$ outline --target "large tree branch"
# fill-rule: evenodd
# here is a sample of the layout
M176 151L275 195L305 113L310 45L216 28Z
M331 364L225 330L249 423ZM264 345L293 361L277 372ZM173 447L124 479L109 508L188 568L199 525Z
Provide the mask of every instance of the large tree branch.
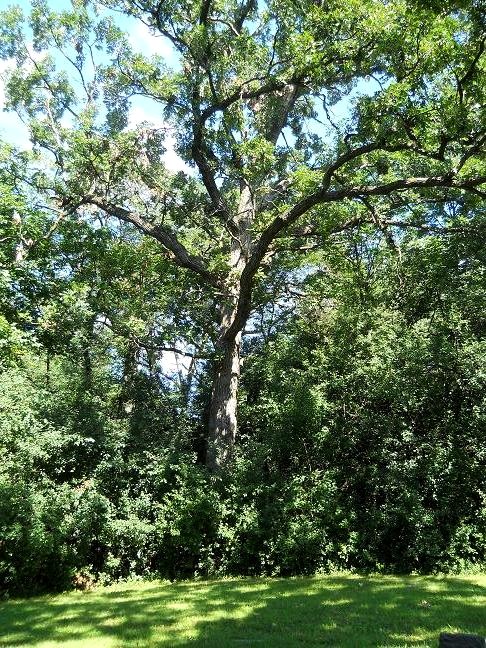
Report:
M467 161L474 155L482 151L486 143L486 130L477 139L464 153L461 158L457 166L457 171L461 170Z
M486 44L486 35L483 35L479 43L478 50L471 63L469 67L462 77L456 77L457 81L457 86L460 102L463 103L464 99L464 85L471 81L474 75L477 70L477 66L484 52Z
M234 25L238 33L240 33L242 29L243 25L249 14L256 6L256 0L248 0L242 3L242 5L238 7L238 9L236 13Z
M267 141L275 144L287 123L288 117L294 106L302 91L301 86L292 82L286 86L283 90L278 93L278 105L269 117L267 126L263 134Z
M202 180L211 201L215 215L220 216L233 234L236 227L231 218L231 213L217 185L215 175L208 160L208 147L204 140L205 119L201 113L201 99L198 88L195 88L191 97L193 124L193 138L191 150L193 159L196 164L201 175ZM206 70L206 74L211 78L209 70Z
M155 225L141 218L140 215L125 208L114 204L100 196L88 196L83 200L83 204L89 204L97 206L107 214L125 222L131 223L142 232L158 241L171 253L171 257L175 263L181 267L188 269L194 272L204 279L208 284L220 288L221 284L219 277L210 271L200 257L190 254L183 244L178 241L177 237L161 225Z
M451 175L431 177L415 177L398 180L380 185L349 187L337 190L330 190L325 186L301 200L283 214L276 217L261 234L248 261L241 274L238 301L232 321L223 336L223 340L230 340L243 328L251 310L251 299L254 277L259 268L264 257L273 241L283 229L294 223L301 216L317 205L348 200L365 198L375 196L388 195L397 191L403 191L416 189L439 188L466 190L473 190L478 186L486 183L486 176L461 180Z
M323 188L329 188L334 173L348 163L363 155L379 150L383 150L389 152L394 152L409 148L409 144L405 144L393 146L388 146L382 141L368 143L353 149L351 149L338 156L334 162L328 166L325 172L322 184Z
M486 175L475 178L459 180L450 175L445 176L409 178L386 183L381 185L346 187L336 190L329 190L326 185L319 190L301 200L283 214L276 217L262 233L243 273L253 277L270 244L281 231L293 223L301 216L317 205L326 203L337 202L348 199L365 199L372 196L388 195L397 191L402 191L414 189L441 188L453 188L465 190L472 189L486 182Z
M227 224L230 229L234 227L231 218L231 213L217 185L214 173L208 160L203 139L203 131L204 127L195 108L194 111L195 124L193 132L192 157L198 168L204 185L212 203L215 214L221 216L223 221Z
M206 25L208 18L209 13L211 6L211 0L203 0L201 4L200 14L199 19L199 24L204 25Z
M234 103L241 100L247 100L256 99L262 96L270 94L277 91L283 91L289 84L297 85L301 82L295 78L288 81L280 81L276 79L272 79L252 90L245 90L245 86L258 81L264 81L266 78L251 78L244 82L232 93L226 97L206 107L201 114L201 120L203 123L216 113L226 110Z
M217 185L214 173L208 160L208 153L204 138L205 124L213 115L226 109L235 102L241 100L255 99L278 91L282 94L279 114L274 116L264 134L268 141L275 143L298 96L300 86L295 82L290 83L271 81L252 91L243 91L244 84L236 91L225 99L219 101L215 101L201 112L198 96L194 96L192 109L194 118L192 152L192 156L199 170L204 185L208 193L216 213L221 215L233 235L237 235L238 231L237 226L231 216L231 212L225 202Z

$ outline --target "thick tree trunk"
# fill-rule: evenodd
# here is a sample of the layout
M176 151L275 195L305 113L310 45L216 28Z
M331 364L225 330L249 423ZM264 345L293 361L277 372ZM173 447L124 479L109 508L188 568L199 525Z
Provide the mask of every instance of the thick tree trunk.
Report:
M212 472L217 472L229 465L232 460L237 430L237 399L241 365L240 352L242 333L245 323L240 320L235 328L235 319L241 288L241 284L238 278L237 283L229 284L226 303L222 308L221 334L220 336L222 356L215 368L210 407L206 465ZM236 277L240 276L246 265L251 246L250 227L254 217L254 203L251 189L246 181L242 180L238 210L233 222L239 234L231 240L230 266ZM231 328L236 329L228 335Z
M209 431L206 464L211 471L217 472L229 464L232 459L237 429L237 397L240 374L240 355L241 333L239 333L235 340L225 343L222 357L216 367L212 390L209 420Z

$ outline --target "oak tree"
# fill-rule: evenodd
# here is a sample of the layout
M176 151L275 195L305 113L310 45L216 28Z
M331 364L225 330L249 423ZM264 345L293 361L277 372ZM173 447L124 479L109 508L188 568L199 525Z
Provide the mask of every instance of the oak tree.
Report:
M47 0L33 0L30 15L25 19L17 7L1 12L0 54L14 63L7 77L8 108L17 111L29 126L35 172L30 178L60 220L92 218L99 214L128 223L158 242L168 260L182 269L215 305L213 325L217 330L214 348L214 378L209 419L207 465L215 471L230 463L237 432L237 401L242 339L256 305L255 295L262 286L270 286L284 260L296 258L337 231L367 225L381 230L391 246L401 227L444 228L453 213L467 222L468 210L485 197L486 90L485 75L486 14L481 0L418 3L414 0L263 0L73 0L69 9L55 12ZM146 33L159 38L161 55L146 56L136 50L123 30L137 20L146 25ZM142 97L163 120L162 128L129 124L130 106ZM164 161L164 151L170 138L186 167L175 174Z

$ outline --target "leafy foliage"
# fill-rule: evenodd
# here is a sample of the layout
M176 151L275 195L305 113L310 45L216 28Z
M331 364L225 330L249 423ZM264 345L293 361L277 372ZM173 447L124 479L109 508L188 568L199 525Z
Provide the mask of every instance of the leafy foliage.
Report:
M14 7L0 13L0 56L6 60L6 102L29 126L32 149L25 153L3 144L0 151L0 587L13 592L61 588L76 583L158 575L172 578L212 574L303 574L339 568L404 571L456 570L486 561L485 416L484 146L485 142L484 15L475 1L423 5L412 0L234 2L117 0L73 1L68 9L55 11L46 0L35 0L27 17ZM120 11L124 21L141 20L147 32L170 49L167 57L137 53L115 19ZM158 126L130 121L139 98L157 112ZM171 142L184 170L171 172L165 160Z

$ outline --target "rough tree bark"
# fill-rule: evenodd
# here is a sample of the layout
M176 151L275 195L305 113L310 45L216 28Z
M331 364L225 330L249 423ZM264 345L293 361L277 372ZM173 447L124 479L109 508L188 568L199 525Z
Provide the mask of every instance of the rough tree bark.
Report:
M230 257L230 280L226 302L223 306L219 337L220 357L216 362L211 397L206 465L214 472L231 463L237 431L237 399L241 367L241 342L243 329L248 317L242 319L236 327L231 328L235 321L241 289L239 278L247 264L251 248L250 228L255 216L255 208L251 188L247 182L242 180L240 187L240 197L236 214L233 219L234 231L232 238Z
M231 342L225 342L222 357L217 363L213 383L209 418L208 441L206 460L207 467L214 472L231 463L232 459L237 430L237 398L240 375L241 363L240 353L241 337L241 331Z

